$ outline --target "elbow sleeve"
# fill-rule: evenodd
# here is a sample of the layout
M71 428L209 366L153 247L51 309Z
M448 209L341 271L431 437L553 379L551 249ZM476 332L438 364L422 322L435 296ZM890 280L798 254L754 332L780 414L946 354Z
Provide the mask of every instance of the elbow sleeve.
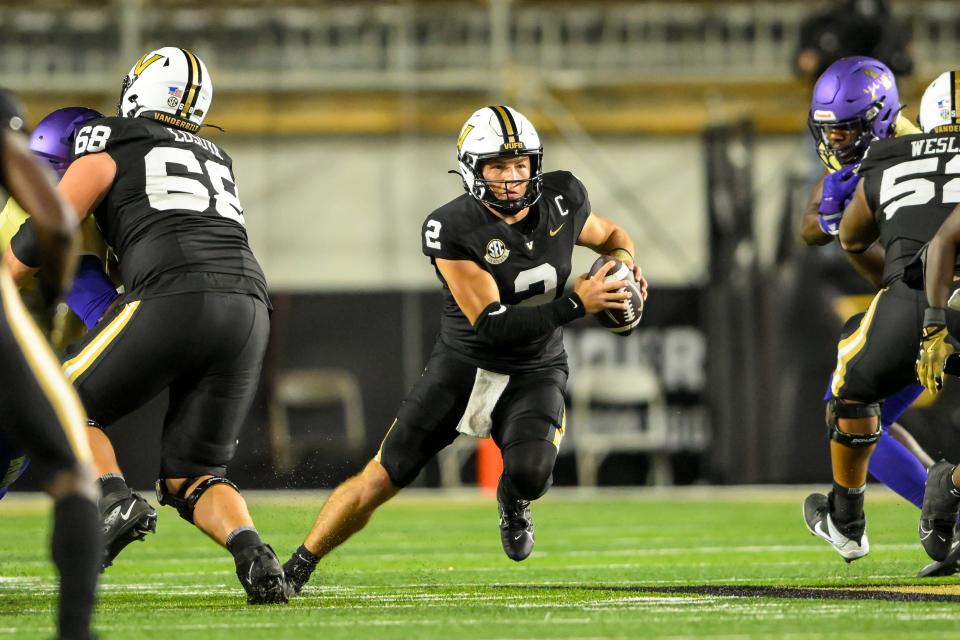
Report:
M475 331L483 339L493 344L508 345L520 343L547 335L559 327L585 315L583 303L574 291L548 303L532 307L514 306L505 306L498 302L491 303L479 316L474 326Z

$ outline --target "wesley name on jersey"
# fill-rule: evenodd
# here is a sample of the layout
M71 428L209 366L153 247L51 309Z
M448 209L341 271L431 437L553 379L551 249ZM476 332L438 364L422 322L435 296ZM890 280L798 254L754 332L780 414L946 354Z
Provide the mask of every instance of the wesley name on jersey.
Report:
M912 135L873 141L859 169L864 181L864 193L880 232L879 240L886 253L883 279L885 285L900 277L904 268L935 233L960 199L960 135L931 133Z
M464 194L436 210L427 217L422 228L422 249L434 264L436 258L473 261L489 272L496 282L501 302L506 305L546 303L561 295L572 269L571 260L574 245L591 211L590 203L585 187L573 174L563 171L543 173L542 196L523 220L510 225L496 216L469 194ZM561 329L525 344L493 345L480 338L458 306L440 272L435 270L443 285L444 301L440 340L471 363L485 369L506 373L525 372L566 362Z

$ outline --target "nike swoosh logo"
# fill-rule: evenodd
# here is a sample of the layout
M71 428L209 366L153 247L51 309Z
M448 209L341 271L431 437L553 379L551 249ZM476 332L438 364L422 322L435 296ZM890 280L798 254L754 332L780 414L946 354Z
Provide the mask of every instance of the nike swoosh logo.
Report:
M514 537L514 540L519 540L523 535L523 533L519 534Z
M823 526L823 521L821 521L816 523L814 527L815 532L825 538L830 539L829 531L828 533Z
M551 238L552 237L556 236L565 225L565 223L564 223L554 230L549 230L549 234Z
M580 308L579 307L579 306L576 302L576 301L571 298L568 298L569 302L572 304L574 309Z
M489 312L487 316L498 315L506 311L507 309L505 306L501 305L499 309L495 311Z
M132 511L132 509L135 503L131 503L126 511L126 513L120 512L120 516L124 521L128 520L130 515Z

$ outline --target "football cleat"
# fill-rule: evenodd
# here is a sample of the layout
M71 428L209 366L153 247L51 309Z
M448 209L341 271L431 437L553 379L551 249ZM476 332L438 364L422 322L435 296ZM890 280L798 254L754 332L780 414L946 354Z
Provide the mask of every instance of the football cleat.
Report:
M825 494L813 493L806 498L803 507L803 514L806 525L810 533L826 541L849 563L865 556L869 553L869 543L865 530L865 520L856 521L842 530L836 526L830 514L830 500Z
M522 561L530 555L534 546L534 532L530 502L526 500L502 497L498 490L498 505L500 517L499 523L502 546L507 556L514 561Z
M235 557L237 575L248 596L247 602L252 605L263 604L280 604L288 602L288 591L284 577L284 572L274 551L269 545L261 544L244 550Z
M99 501L104 549L101 571L112 565L113 560L131 542L144 540L147 534L156 532L157 524L157 513L149 503L139 494L124 486L123 490L112 492L101 497Z
M952 547L945 560L941 562L934 562L930 563L924 567L918 572L917 577L940 577L953 575L960 572L960 542L954 542Z
M316 558L313 559L303 556L299 550L294 552L283 566L283 569L286 581L288 596L299 594L303 588L310 579L318 563Z
M951 551L960 505L960 500L951 478L954 467L952 463L942 460L929 467L925 488L918 531L922 545L930 558L943 563Z

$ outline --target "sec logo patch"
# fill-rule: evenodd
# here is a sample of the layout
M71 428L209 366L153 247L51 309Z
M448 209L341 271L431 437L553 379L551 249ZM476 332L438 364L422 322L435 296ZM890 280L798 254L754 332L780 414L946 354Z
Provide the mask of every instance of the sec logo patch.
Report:
M492 239L487 243L484 257L490 264L500 264L507 260L510 252L503 241L499 239Z

